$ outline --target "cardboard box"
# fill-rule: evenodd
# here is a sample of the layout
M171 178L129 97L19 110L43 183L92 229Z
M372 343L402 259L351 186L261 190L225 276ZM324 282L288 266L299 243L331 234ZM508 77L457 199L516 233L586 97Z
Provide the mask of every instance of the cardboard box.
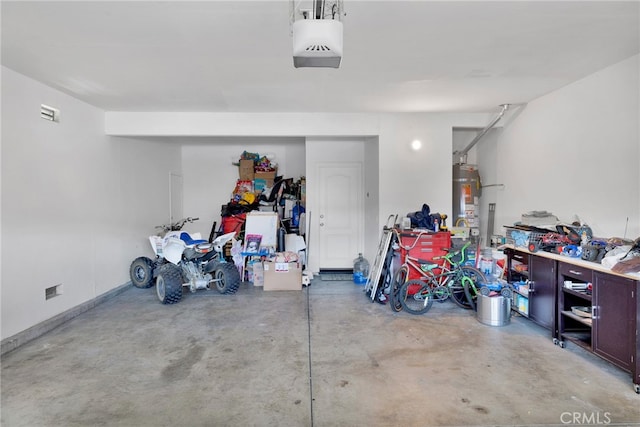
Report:
M259 180L264 180L267 187L271 187L273 186L276 174L276 171L264 172L260 171L256 171L254 174L254 179Z
M254 160L240 160L239 169L239 176L240 180L244 180L251 181L254 179Z
M302 290L302 270L300 264L297 262L285 263L277 263L269 261L265 261L263 264L264 272L264 290L267 291L290 290Z

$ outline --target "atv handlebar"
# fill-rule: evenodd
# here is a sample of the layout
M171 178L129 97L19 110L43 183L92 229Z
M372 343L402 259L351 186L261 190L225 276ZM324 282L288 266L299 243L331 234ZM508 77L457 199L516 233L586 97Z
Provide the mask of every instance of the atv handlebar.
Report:
M157 226L154 228L161 229L164 231L177 231L181 230L185 223L189 222L193 222L199 220L199 217L187 217L185 218L180 220L174 223Z

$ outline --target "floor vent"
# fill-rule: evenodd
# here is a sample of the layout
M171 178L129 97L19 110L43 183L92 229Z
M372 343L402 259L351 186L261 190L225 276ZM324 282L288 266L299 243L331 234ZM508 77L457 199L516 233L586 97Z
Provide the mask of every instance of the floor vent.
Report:
M48 106L44 104L41 104L41 118L51 121L55 122L59 122L59 113L60 113L58 109Z

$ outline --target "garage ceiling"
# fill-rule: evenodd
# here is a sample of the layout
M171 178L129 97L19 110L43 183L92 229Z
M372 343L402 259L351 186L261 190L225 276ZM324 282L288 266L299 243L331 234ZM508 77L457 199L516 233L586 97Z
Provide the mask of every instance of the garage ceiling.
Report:
M2 0L2 65L103 109L114 111L302 112L495 112L499 104L527 102L640 52L639 1L581 1L344 1L344 57L340 69L297 69L293 67L289 15L290 1L107 1L31 2Z

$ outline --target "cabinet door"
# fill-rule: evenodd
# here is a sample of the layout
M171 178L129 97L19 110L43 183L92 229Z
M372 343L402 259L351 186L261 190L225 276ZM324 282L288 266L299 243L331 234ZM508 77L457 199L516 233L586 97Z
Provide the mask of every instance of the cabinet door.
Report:
M593 332L593 348L595 352L604 358L626 370L630 370L632 361L635 311L635 281L603 273L594 273L594 284L593 303L594 307Z
M555 260L532 255L530 255L529 266L530 287L529 288L529 318L538 324L550 330L554 329L556 312L556 279Z

